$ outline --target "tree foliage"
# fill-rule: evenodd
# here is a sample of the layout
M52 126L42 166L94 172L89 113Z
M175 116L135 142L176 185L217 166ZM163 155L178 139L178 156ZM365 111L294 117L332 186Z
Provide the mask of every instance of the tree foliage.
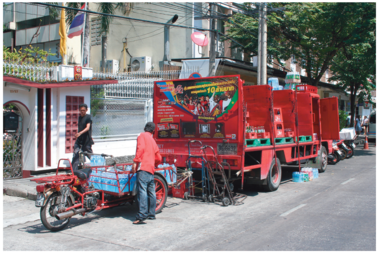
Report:
M329 66L333 58L342 48L347 46L366 42L373 30L373 23L375 25L376 8L375 3L363 3L359 2L355 3L327 2L293 2L289 3L269 3L268 10L271 8L286 7L284 11L271 12L267 15L268 41L268 55L271 55L278 59L288 59L293 56L299 63L302 68L306 70L307 76L309 80L309 84L317 86L321 78ZM233 17L236 21L242 23L243 28L229 22L230 30L230 37L247 45L250 52L257 52L258 24L258 18L247 17L241 13ZM246 29L250 31L248 36Z
M376 71L376 45L375 32L374 31L369 42L351 45L345 47L340 51L337 54L334 58L331 65L331 71L333 71L333 76L330 80L338 81L337 85L343 88L345 92L349 94L351 103L351 107L350 109L352 117L354 117L355 109L355 103L357 96L359 102L366 100L371 101L371 90L375 89Z

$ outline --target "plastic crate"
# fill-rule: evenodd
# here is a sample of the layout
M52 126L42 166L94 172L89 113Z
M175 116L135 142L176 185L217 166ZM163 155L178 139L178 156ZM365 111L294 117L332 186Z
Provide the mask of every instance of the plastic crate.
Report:
M247 147L266 146L271 145L270 139L247 139L246 138L245 143Z
M294 141L292 137L285 137L283 138L275 138L275 144L283 144L294 143Z
M298 85L296 86L296 90L299 92L310 92L308 93L318 94L318 90L317 87L305 84L301 84L303 85Z
M311 142L312 140L312 136L299 136L299 143L304 142ZM297 139L296 137L296 141L297 143Z

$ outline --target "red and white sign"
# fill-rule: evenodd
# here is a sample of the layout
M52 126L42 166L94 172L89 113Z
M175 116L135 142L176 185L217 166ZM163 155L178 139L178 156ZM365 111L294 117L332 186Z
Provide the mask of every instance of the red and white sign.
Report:
M191 38L194 43L199 46L204 46L208 45L208 39L206 35L200 32L195 32L191 34Z

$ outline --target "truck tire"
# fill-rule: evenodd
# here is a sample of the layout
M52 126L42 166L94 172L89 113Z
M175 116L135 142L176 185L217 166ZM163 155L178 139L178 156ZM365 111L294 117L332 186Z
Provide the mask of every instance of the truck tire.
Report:
M325 172L326 169L328 164L328 155L327 150L323 145L321 148L321 167L319 169L319 173L321 173Z
M279 159L277 159L277 164L275 167L275 158L273 158L270 168L267 178L267 185L262 186L265 190L270 192L275 191L277 190L280 184L282 176L282 170L281 165Z

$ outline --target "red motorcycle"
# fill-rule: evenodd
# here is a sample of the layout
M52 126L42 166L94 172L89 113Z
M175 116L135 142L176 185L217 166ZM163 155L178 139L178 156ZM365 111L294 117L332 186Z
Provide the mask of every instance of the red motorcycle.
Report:
M69 223L72 216L79 214L83 216L94 211L99 211L103 209L119 206L128 203L133 203L136 195L136 175L130 171L131 163L116 163L116 158L110 155L101 154L104 158L108 157L106 166L98 166L74 171L68 159L60 159L58 163L58 167L55 175L31 180L44 185L37 185L37 198L35 203L36 207L41 207L40 214L42 224L48 229L52 231L59 231L66 227ZM171 167L156 169L154 177L155 181L156 197L156 213L161 212L167 200L168 186L176 182L176 171ZM68 162L69 167L60 165L64 161ZM59 174L64 170L64 174Z

